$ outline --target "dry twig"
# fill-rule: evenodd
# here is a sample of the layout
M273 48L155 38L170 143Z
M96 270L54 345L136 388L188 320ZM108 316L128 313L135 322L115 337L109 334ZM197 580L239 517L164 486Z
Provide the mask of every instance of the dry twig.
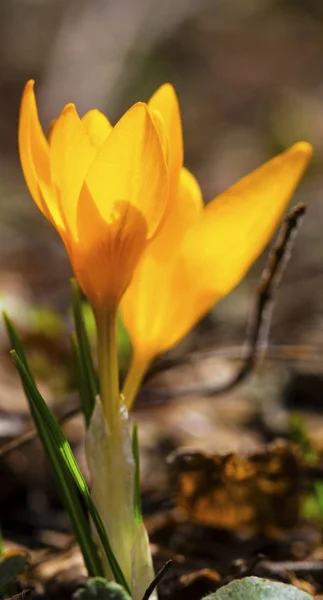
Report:
M11 452L20 448L26 444L34 440L37 436L37 429L33 428L23 433L18 437L11 440L7 443L2 445L0 448L0 459L5 456ZM60 425L64 425L66 423L81 412L79 406L75 407L75 406L66 411L64 415L57 417L57 421Z
M306 210L305 204L299 202L285 218L276 242L269 255L267 263L261 277L254 305L248 327L246 347L243 364L235 375L232 380L220 387L212 390L211 393L221 393L230 390L243 381L250 374L254 367L260 356L265 350L267 346L272 313L276 292L286 266L291 255L292 248Z

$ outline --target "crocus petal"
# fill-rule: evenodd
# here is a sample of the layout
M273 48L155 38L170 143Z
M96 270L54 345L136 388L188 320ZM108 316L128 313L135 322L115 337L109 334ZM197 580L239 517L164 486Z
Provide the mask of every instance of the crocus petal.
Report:
M86 177L86 185L101 215L106 222L110 221L115 203L121 201L130 202L146 219L148 228L147 233L149 238L154 235L162 219L168 199L168 178L164 155L157 130L145 104L139 103L128 110L113 129L98 153L95 160Z
M190 217L184 237L181 232L179 247L175 252L176 244L172 245L172 260L161 261L162 253L153 253L159 242L159 235L163 236L164 228L145 252L121 304L123 318L130 335L136 361L146 364L157 355L168 350L184 337L201 317L221 298L236 286L249 268L263 250L274 232L291 197L310 159L312 150L308 143L299 143L254 171L211 202L201 214L199 206L199 216L193 225ZM194 192L188 196L194 199ZM166 235L163 242L166 249Z
M114 305L118 304L131 279L135 268L147 244L147 222L141 213L130 202L120 201L115 203L109 222L105 221L100 214L97 207L85 185L82 191L79 204L78 215L78 231L80 242L72 245L69 251L71 261L76 276L83 290L91 304L98 310L110 303Z
M82 118L82 121L85 127L86 131L94 146L98 149L102 146L108 136L111 132L113 128L111 124L107 118L103 113L96 109L92 109L85 114Z
M51 133L50 154L50 160L52 181L58 195L58 199L66 228L74 239L78 237L76 224L77 218L77 209L79 196L84 182L85 176L97 153L97 149L92 143L86 131L84 124L79 117L73 104L69 104L63 110L54 125Z
M206 297L210 296L209 301L201 302L200 314L211 308L214 303L233 289L241 280L250 267L267 245L278 225L312 155L312 148L307 142L300 142L266 163L239 181L211 202L205 209L203 218L187 236L183 246L183 254L191 258L191 270L199 269L200 287L205 290Z
M134 276L121 303L121 307L123 319L132 341L134 351L141 360L149 360L162 351L172 333L169 329L169 325L176 328L176 320L180 311L185 309L185 301L182 295L177 297L173 296L173 279L177 277L177 258L182 239L187 229L201 214L203 207L201 190L195 178L188 170L183 168L181 172L178 193L173 203L172 208L163 226L156 237L147 247L135 271ZM191 293L188 287L187 294Z
M42 128L40 124L34 92L34 81L30 79L25 86L21 103L19 122L18 141L21 164L26 182L29 190L35 202L43 214L56 225L63 227L62 222L54 193L52 193L51 186L48 144ZM40 188L42 184L47 193L41 193Z
M173 297L182 298L183 311L178 309L177 319L173 313L173 319L169 326L171 334L164 347L164 351L170 348L187 334L197 321L240 282L248 270L265 248L274 233L299 182L312 155L311 145L301 141L240 180L225 192L216 198L205 208L202 218L188 230L181 245L176 272L171 284Z
M148 253L152 253L163 263L167 263L168 260L172 260L177 248L180 244L185 233L196 221L202 215L204 207L201 189L194 175L187 169L183 167L180 172L179 184L176 196L171 200L166 217L156 237L149 247Z
M150 113L151 116L157 131L159 135L161 146L162 147L166 163L168 166L169 160L169 142L163 119L160 113L156 110L151 110Z
M46 137L49 147L51 143L52 134L57 120L57 118L54 118L50 120L50 121L46 131Z
M180 170L183 165L183 141L181 120L179 104L174 88L171 84L164 84L157 90L148 102L148 107L152 112L157 111L161 116L164 123L165 130L168 143L168 161L170 184L170 197L176 192Z
M173 236L175 237L175 227L177 231L176 237L178 237L178 227L184 231L185 231L202 215L204 208L203 199L201 189L196 178L189 170L184 167L180 172L179 186L176 199L173 201L169 216L168 222L165 226L165 231L167 231L167 227L172 227L174 232Z

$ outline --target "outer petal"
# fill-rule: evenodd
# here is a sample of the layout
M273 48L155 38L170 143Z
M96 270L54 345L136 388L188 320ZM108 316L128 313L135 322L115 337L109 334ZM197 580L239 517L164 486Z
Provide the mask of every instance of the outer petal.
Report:
M97 109L94 109L89 111L82 117L82 121L85 127L86 131L94 146L98 149L102 146L108 136L111 132L113 128L111 124L105 115Z
M121 308L124 321L130 335L135 354L144 360L149 360L164 349L168 344L169 339L176 331L176 321L185 307L182 293L179 297L174 296L174 281L177 277L178 261L178 254L181 241L187 230L200 215L203 207L201 191L195 178L188 170L182 169L180 179L179 191L168 216L163 226L156 237L149 245L135 271L133 279L121 303ZM184 294L190 293L188 288Z
M87 133L83 122L81 121L73 104L69 104L63 110L61 114L56 121L51 132L50 153L50 160L52 180L57 192L61 210L66 229L73 238L77 239L78 235L76 226L77 222L77 210L78 202L85 176L97 153L97 149L92 143Z
M173 256L187 230L191 227L202 214L204 207L201 189L194 175L187 169L184 166L181 170L178 189L177 193L170 203L167 215L161 228L149 247L148 252L153 254L163 263L173 259Z
M34 80L29 80L26 85L23 93L20 110L18 138L19 150L21 163L26 182L30 192L35 202L43 214L57 226L62 227L62 222L56 201L55 195L51 189L51 184L49 158L49 150L47 141L39 121L37 107L34 92ZM46 189L46 194L41 193L40 188Z
M191 271L198 269L200 285L205 291L205 299L210 295L210 299L204 304L201 299L201 314L210 308L218 299L227 294L238 284L250 267L267 245L278 225L312 155L312 148L307 142L300 142L266 163L239 181L215 199L206 207L203 218L189 234L186 238L183 247L183 254L190 259Z
M178 100L174 89L171 84L164 84L158 89L148 102L148 107L152 112L157 111L161 116L164 123L168 145L168 159L170 182L170 193L171 197L175 193L177 188L180 170L183 165L183 140L181 118Z
M147 234L149 238L154 235L162 219L168 199L168 176L163 152L158 133L145 104L139 103L128 110L114 128L101 148L93 164L86 177L86 184L100 214L106 222L110 222L114 204L120 201L128 202L142 214L147 223Z
M194 175L185 167L181 169L178 190L176 197L172 203L167 221L164 228L163 235L167 237L177 238L181 237L182 232L185 233L187 229L197 221L195 220L202 215L204 208L203 199L201 189Z
M188 228L178 252L174 253L172 261L163 262L147 250L121 305L125 324L130 334L137 360L148 361L175 345L215 303L237 285L248 269L268 243L311 157L311 147L305 143L299 143L250 174L212 202L192 227Z
M163 150L166 163L168 166L169 160L169 144L167 134L165 127L164 121L161 115L157 110L152 110L154 111L150 111L151 116L157 131L159 135L161 145Z

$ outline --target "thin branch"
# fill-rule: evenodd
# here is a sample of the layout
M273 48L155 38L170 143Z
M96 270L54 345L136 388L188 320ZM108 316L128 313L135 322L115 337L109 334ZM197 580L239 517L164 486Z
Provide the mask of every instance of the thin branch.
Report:
M168 560L157 573L154 579L149 586L146 591L144 595L142 600L149 600L149 599L153 592L164 576L166 572L170 568L172 564L172 560Z
M232 380L222 386L213 389L211 393L221 393L230 390L247 378L253 369L261 354L263 354L267 346L272 314L276 292L281 280L283 273L291 255L292 248L306 210L305 204L299 202L285 218L276 242L269 255L267 263L262 274L256 296L255 304L249 321L246 346L246 351L243 364L235 375Z
M15 450L22 447L26 444L34 440L37 436L37 432L35 428L31 428L31 429L22 434L18 437L11 440L7 443L0 446L0 459ZM63 415L60 417L55 417L60 425L64 425L71 419L80 413L80 408L78 406L70 409Z

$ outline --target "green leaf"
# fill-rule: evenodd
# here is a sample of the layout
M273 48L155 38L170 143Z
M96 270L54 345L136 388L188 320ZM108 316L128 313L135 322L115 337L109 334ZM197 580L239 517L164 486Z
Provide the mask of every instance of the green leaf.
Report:
M23 573L29 569L30 565L29 558L26 552L22 551L15 552L13 551L9 553L4 555L3 555L0 561L0 590L3 590L16 579L17 576Z
M81 292L76 279L71 279L72 299L72 303L78 348L78 360L80 364L80 369L82 373L82 380L79 381L80 389L83 388L81 395L82 407L87 426L89 424L92 414L96 397L99 392L99 384L97 374L93 363L90 345L87 332L85 325L82 304Z
M83 365L81 355L80 349L77 337L75 332L73 332L70 337L73 361L75 369L77 384L81 405L82 410L87 428L90 422L93 410L94 403L93 402L93 395L89 385Z
M109 582L103 578L90 578L86 583L84 587L77 591L75 595L78 600L131 600L129 594L125 591L123 587L118 584L114 582Z
M204 600L313 600L312 596L304 592L293 586L252 576L231 583L221 588L215 593L205 596Z
M107 557L116 582L123 586L128 591L130 591L122 571L113 552L101 518L92 500L89 490L82 474L79 468L69 444L58 424L40 393L33 383L27 370L14 349L11 353L18 370L27 396L34 412L37 414L43 430L44 430L63 460L66 467L69 471L76 484L90 514Z
M134 513L137 524L139 525L143 523L143 520L141 506L140 481L140 457L139 453L138 432L138 427L136 422L133 426L132 437L132 450L135 464L134 483Z
M132 352L132 347L129 335L122 320L121 312L118 310L117 319L117 335L118 357L118 362L120 371L123 376L127 373L130 364ZM83 320L89 340L95 342L97 335L95 317L91 305L85 300L82 304L82 312Z
M29 374L32 381L34 381L34 379L28 364L27 358L20 338L11 320L5 311L3 313L3 317L9 339L12 347L17 353Z
M19 337L11 321L8 316L4 314L5 323L12 346L19 361L28 377L28 389L27 387L19 369L18 370L20 374L35 425L49 461L61 495L62 501L66 509L74 532L82 553L86 567L90 576L103 575L103 569L96 546L92 538L90 525L86 516L78 493L74 482L67 467L62 459L58 448L54 443L37 410L34 403L31 399L33 395L37 395L37 389L31 374L23 347Z
M130 365L132 353L132 346L129 334L124 324L122 318L120 310L117 316L117 333L118 355L119 369L124 377L128 371Z

